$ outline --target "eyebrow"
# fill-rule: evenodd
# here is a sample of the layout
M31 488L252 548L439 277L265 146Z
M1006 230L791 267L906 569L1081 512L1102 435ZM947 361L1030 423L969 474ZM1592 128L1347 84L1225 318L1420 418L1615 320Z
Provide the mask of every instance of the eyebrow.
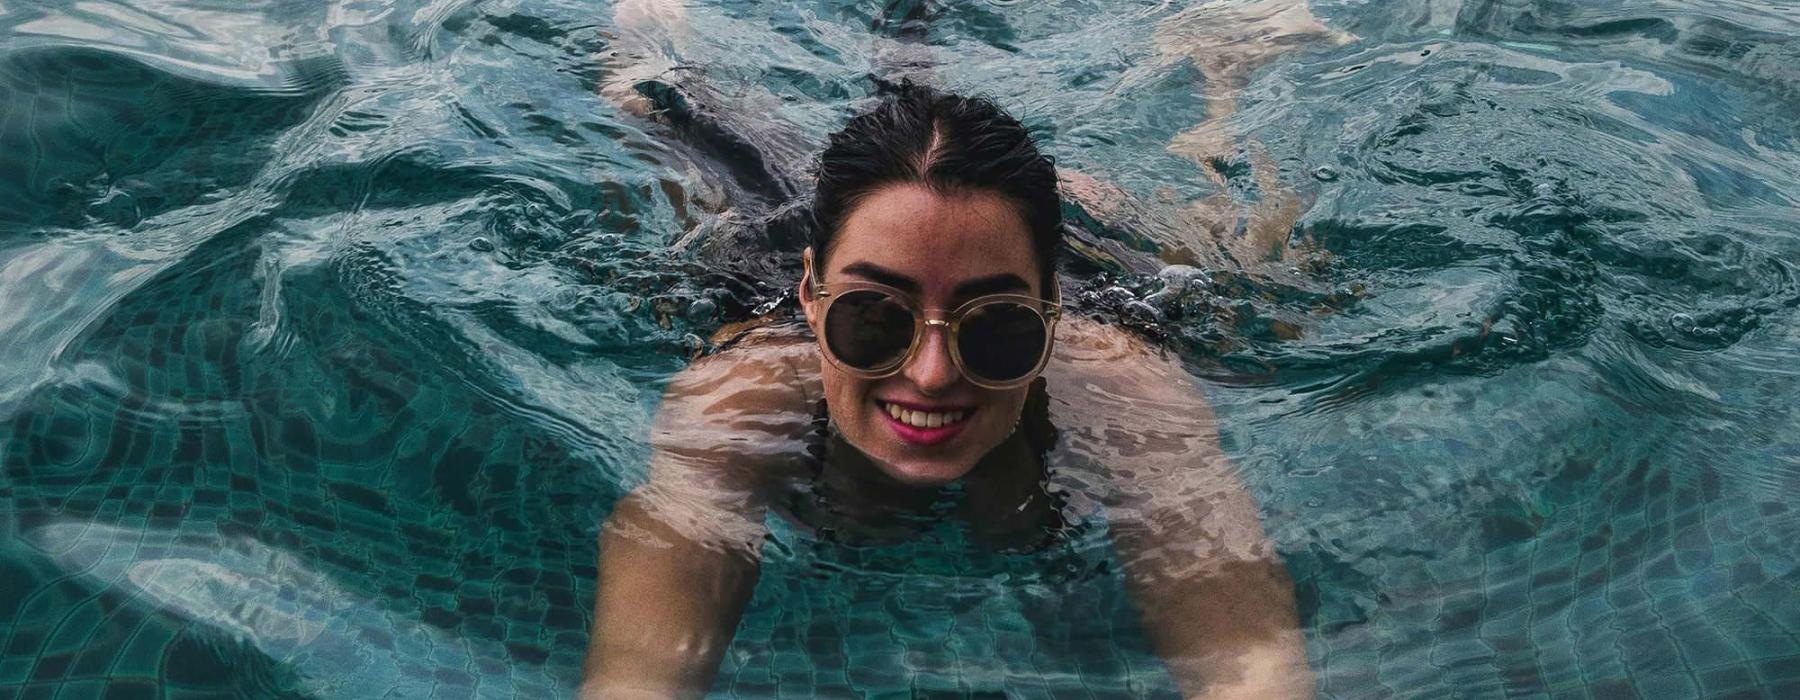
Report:
M997 293L1010 292L1029 293L1030 285L1021 277L1012 273L1000 273L964 281L951 290L956 298L971 298ZM922 287L916 280L897 272L866 261L859 261L848 265L841 271L845 274L854 275L913 294L919 293Z

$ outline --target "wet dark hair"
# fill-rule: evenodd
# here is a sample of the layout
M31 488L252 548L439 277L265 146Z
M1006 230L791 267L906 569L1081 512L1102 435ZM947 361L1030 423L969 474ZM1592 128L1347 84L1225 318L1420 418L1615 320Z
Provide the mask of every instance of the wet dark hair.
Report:
M846 218L862 200L884 186L907 183L922 184L938 193L987 192L999 195L1014 205L1030 232L1034 256L1043 271L1042 293L1053 296L1053 277L1062 240L1062 217L1054 160L1039 153L1027 129L988 99L947 94L909 81L893 87L877 108L857 116L831 138L818 163L809 240L820 267Z

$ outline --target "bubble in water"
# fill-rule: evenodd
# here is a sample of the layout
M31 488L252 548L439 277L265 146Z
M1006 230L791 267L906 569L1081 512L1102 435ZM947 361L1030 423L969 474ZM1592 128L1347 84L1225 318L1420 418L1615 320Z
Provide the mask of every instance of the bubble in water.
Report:
M1192 266L1177 264L1166 267L1158 273L1168 286L1166 289L1172 289L1178 293L1196 284L1203 285L1210 285L1210 277L1205 271Z
M1319 166L1312 171L1312 176L1316 179L1323 182L1331 182L1336 180L1339 176L1337 171L1330 166Z
M1690 314L1678 312L1673 314L1669 318L1669 323L1672 328L1679 332L1686 334L1694 334L1698 328L1698 322Z
M771 312L781 305L788 297L788 293L784 291L774 295L753 308L751 312L753 315L760 316Z
M1126 303L1123 310L1127 316L1140 322L1153 323L1161 321L1163 316L1162 312L1156 307L1144 301L1134 301Z
M1100 294L1100 300L1110 305L1123 305L1136 300L1136 295L1128 289L1120 286L1113 286L1103 290Z
M687 317L693 321L704 321L710 319L717 310L717 306L715 302L709 298L701 297L690 304L687 310Z
M471 249L480 252L490 252L495 250L495 246L488 238L478 236L469 241L468 246Z

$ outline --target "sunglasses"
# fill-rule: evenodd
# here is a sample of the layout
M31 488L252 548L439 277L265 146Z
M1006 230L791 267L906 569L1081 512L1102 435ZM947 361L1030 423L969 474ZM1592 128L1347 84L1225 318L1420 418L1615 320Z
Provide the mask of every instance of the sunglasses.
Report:
M1011 389L1028 383L1044 368L1049 358L1054 328L1060 313L1060 304L1023 294L993 294L974 298L948 312L921 309L913 296L892 287L870 282L853 282L826 288L825 284L813 284L814 296L824 304L819 341L827 359L844 372L863 379L879 379L897 374L922 345L929 326L945 327L952 364L974 385L989 389ZM928 318L928 311L938 311L937 318Z

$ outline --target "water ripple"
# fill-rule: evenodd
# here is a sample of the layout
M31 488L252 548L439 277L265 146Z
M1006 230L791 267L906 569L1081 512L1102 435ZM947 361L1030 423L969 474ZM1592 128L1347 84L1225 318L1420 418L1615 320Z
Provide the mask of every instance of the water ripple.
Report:
M1800 522L1795 363L1800 173L1800 14L1786 3L1727 0L1281 2L682 3L688 25L663 31L582 2L346 0L315 4L0 0L0 533L2 664L47 676L104 655L122 678L263 693L353 694L359 680L459 695L554 695L580 673L600 518L643 474L649 420L662 387L723 323L791 304L811 161L826 133L901 76L995 96L1021 114L1063 166L1072 239L1064 293L1075 309L1165 340L1206 383L1229 452L1292 572L1315 665L1327 696L1770 693L1796 657L1792 536ZM790 532L767 543L772 562L721 676L741 695L773 694L776 680L819 695L1008 688L1135 697L1166 690L1100 527L1087 523L1061 551L986 559L933 549L869 549L833 561ZM1253 241L1238 209L1262 204L1294 216ZM1067 429L1064 449L1093 449L1091 431ZM86 658L61 647L91 639Z

